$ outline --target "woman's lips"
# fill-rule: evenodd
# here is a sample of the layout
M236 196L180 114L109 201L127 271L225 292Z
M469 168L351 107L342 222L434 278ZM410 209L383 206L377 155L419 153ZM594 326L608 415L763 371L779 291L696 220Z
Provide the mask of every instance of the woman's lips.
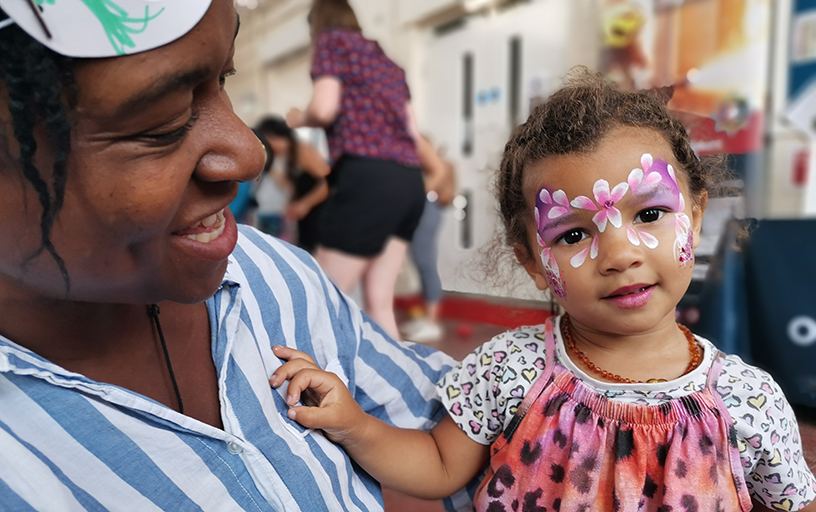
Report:
M226 224L225 220L224 209L223 209L202 220L194 226L178 231L173 234L203 243L207 243L218 238L223 232Z
M603 299L611 302L620 308L625 309L637 309L646 305L651 297L654 285L639 284L634 286L622 287Z
M238 231L234 219L227 207L214 214L216 221L212 221L213 215L201 220L198 224L173 233L173 239L179 248L193 258L199 260L215 262L222 262L231 254L238 240Z

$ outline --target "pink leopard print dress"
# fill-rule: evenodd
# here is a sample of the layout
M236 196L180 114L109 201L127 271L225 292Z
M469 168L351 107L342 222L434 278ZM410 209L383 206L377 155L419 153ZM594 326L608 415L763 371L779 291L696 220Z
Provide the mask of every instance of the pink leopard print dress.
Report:
M573 512L584 511L733 512L751 510L751 502L740 465L735 434L729 414L714 388L722 367L723 353L718 353L712 366L705 389L658 406L648 406L614 402L590 389L551 357L547 358L545 370L532 387L507 428L491 447L490 467L474 498L474 510L481 512ZM556 353L552 324L549 320L546 329L546 347L548 355Z

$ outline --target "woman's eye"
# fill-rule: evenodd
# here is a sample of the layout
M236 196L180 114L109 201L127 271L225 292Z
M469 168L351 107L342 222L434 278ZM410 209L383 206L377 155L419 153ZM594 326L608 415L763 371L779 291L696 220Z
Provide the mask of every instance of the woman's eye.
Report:
M219 82L222 87L225 85L227 78L228 78L235 75L236 73L236 69L232 69L220 75L219 80Z
M562 234L556 242L567 245L572 245L578 243L586 238L588 238L588 234L582 230L578 229L574 229Z
M656 208L650 208L642 211L638 214L635 220L636 222L647 223L651 223L655 222L661 218L665 213L662 209Z
M158 146L168 146L180 141L185 138L185 137L198 119L198 113L193 113L186 123L181 127L169 132L163 133L146 133L139 136L152 144Z

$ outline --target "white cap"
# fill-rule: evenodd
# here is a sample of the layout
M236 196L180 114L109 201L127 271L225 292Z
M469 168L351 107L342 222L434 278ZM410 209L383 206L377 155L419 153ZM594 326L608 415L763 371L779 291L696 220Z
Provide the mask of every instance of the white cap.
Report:
M11 19L32 37L55 52L65 56L82 58L107 57L137 53L155 48L174 41L189 32L204 16L212 0L0 0L0 6Z

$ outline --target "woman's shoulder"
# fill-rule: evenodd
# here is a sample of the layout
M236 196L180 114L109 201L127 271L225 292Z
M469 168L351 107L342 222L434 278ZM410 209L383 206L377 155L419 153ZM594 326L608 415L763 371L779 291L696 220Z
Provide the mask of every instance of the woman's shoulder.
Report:
M316 46L326 45L330 45L336 49L339 47L344 48L353 45L363 44L369 41L359 32L354 30L339 28L326 28L319 33L316 39Z
M303 287L306 282L319 278L320 271L318 265L309 253L284 241L264 233L251 226L239 225L238 241L230 257L225 280L231 280L240 284L247 284L251 281L261 279L268 282L281 280L291 286Z

